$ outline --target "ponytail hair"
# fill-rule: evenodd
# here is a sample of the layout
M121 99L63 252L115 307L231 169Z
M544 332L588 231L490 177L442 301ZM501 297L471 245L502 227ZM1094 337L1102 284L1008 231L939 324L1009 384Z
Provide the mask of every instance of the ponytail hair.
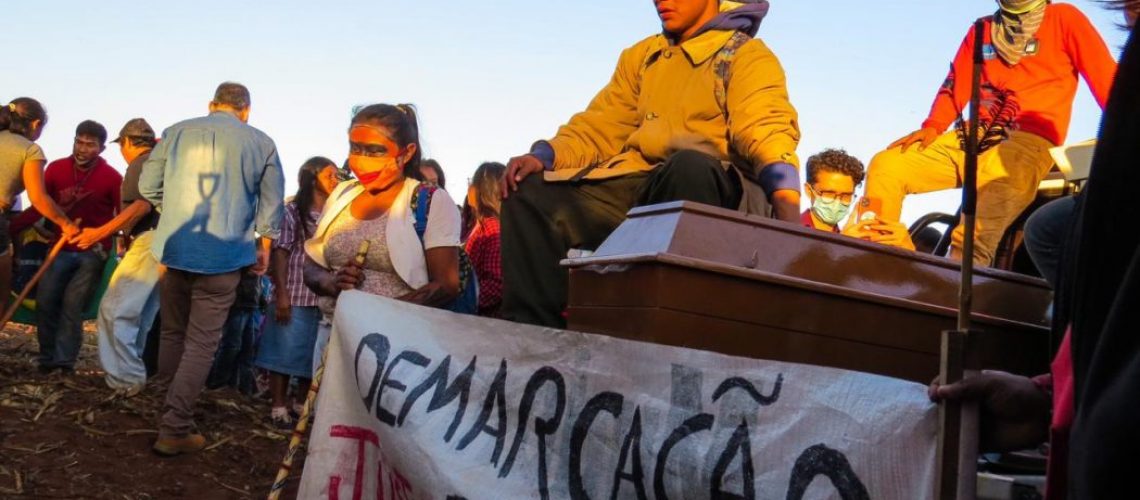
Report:
M33 132L33 123L38 120L41 128L47 123L47 115L46 110L41 103L30 97L19 97L4 105L0 105L0 130L5 130L32 140Z
M393 139L401 149L405 148L410 144L416 144L415 153L404 166L403 173L405 177L422 180L422 176L419 170L422 160L422 147L420 143L419 134L417 112L414 106L410 104L391 105L387 104L372 104L361 109L354 115L351 125L370 124L384 128L391 134Z

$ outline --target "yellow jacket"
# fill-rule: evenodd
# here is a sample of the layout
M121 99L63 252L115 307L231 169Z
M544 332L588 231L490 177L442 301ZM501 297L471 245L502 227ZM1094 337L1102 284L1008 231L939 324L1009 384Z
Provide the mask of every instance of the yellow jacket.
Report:
M681 149L697 150L733 163L754 180L762 168L773 163L784 162L799 167L795 152L800 136L796 112L789 100L783 70L777 58L763 42L753 38L739 47L731 61L725 103L729 116L724 116L716 95L718 80L714 62L718 53L733 36L733 31L716 30L706 32L675 47L664 35L652 36L623 51L611 80L595 97L586 110L575 115L548 141L554 152L554 169L544 175L549 182L572 179L586 167L597 166L583 178L602 179L650 170Z

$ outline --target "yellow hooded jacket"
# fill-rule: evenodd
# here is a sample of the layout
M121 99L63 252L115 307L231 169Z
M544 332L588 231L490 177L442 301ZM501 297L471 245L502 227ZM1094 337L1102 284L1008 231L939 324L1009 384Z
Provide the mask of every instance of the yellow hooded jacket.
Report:
M652 36L623 51L611 80L594 98L587 109L575 115L548 141L554 152L553 170L545 173L546 181L565 181L580 175L585 167L597 166L581 178L602 179L651 170L677 151L685 149L697 150L732 163L753 180L766 165L782 162L799 167L795 152L800 136L796 111L790 103L782 67L773 52L759 39L751 39L738 48L731 62L725 103L729 116L724 116L715 93L718 79L715 69L716 56L734 35L735 31L713 30L699 35L677 46L664 35ZM740 4L724 1L722 12Z

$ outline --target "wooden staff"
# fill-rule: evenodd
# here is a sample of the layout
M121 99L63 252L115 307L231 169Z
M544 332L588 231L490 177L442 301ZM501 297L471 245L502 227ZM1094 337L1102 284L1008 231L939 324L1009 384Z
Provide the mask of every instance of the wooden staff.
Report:
M63 246L67 243L67 239L61 235L59 239L49 253L40 267L28 282L14 301L7 309L0 324L0 329L4 328L15 314L32 289L33 289L62 250ZM76 219L75 224L78 225L81 221Z
M269 500L278 500L284 488L292 467L296 453L299 449L308 425L315 399L318 393L323 376L329 350L327 343L321 355L321 361L312 379L306 399L292 435L288 448L267 498ZM370 244L370 240L365 240L360 243L354 261L359 265L363 266Z
M970 112L965 138L965 159L961 211L964 227L957 331L943 332L940 365L940 380L942 384L956 383L973 374L974 364L971 355L971 318L973 295L974 256L977 196L977 174L979 151L978 133L981 101L981 82L984 60L983 48L984 32L984 19L978 19L974 25L973 71L971 79ZM978 403L947 402L939 406L939 429L937 458L939 476L937 488L939 500L956 500L974 498L976 494L976 465L979 443Z

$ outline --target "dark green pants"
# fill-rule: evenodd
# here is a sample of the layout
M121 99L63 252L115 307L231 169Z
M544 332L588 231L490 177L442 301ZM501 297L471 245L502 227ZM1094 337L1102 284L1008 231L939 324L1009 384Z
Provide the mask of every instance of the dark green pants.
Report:
M585 180L577 182L547 183L538 175L529 176L503 204L501 216L501 245L503 284L503 315L507 320L559 328L564 327L568 292L568 271L558 265L571 248L595 250L625 218L631 207L683 200L736 209L741 196L739 186L726 172L719 160L699 152L681 150L653 171L604 180Z

